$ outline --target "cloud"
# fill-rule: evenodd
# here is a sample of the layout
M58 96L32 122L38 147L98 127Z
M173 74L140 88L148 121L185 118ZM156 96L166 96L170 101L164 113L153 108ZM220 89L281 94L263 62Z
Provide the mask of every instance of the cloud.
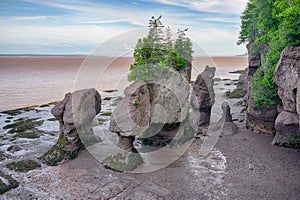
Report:
M123 22L127 22L127 20L117 19L119 20L101 20L91 21L87 21L79 22L79 24L110 24Z
M12 21L20 21L18 22L25 21L35 21L46 20L55 18L52 16L16 16L18 17L15 17L5 18Z
M230 18L214 17L206 17L202 18L199 18L199 20L201 20L211 22L226 23L239 23L239 18L238 20L236 19Z
M225 52L239 52L242 47L236 47L235 43L238 36L239 28L239 15L242 11L247 0L193 0L189 1L185 0L154 0L155 2L148 0L139 1L137 4L133 3L117 3L113 1L97 1L85 1L69 0L61 1L55 0L51 1L23 0L44 7L45 10L60 10L55 15L51 16L52 13L46 13L47 16L26 16L21 13L17 16L5 16L0 18L0 25L2 28L0 34L0 42L9 42L13 44L18 44L52 45L57 43L58 48L66 48L66 45L58 45L62 43L76 44L73 48L77 47L80 52L80 45L92 44L96 45L113 37L128 31L141 27L147 28L149 17L163 15L162 21L166 26L170 26L173 31L180 29L189 28L188 35L195 41L211 51L211 53L223 51ZM129 50L136 43L128 42L124 39L120 44L126 44L121 47ZM148 8L148 4L158 9ZM191 10L190 12L185 9Z
M244 8L248 0L155 0L158 2L163 4L170 5L187 8L193 10L205 12L219 13L240 14Z

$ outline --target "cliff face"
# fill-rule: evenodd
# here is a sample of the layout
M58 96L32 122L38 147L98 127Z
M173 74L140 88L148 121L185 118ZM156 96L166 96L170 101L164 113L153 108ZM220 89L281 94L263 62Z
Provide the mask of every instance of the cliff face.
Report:
M283 106L283 110L278 116L275 123L276 135L274 139L273 144L283 146L288 146L296 147L300 148L300 132L299 127L300 119L299 121L300 111L300 50L300 46L296 47L286 47L282 53L280 60L275 70L274 78L275 82L278 86L278 94L282 101Z
M249 59L248 68L248 77L251 78L252 78L253 75L261 65L261 55L255 51L255 45L253 43L249 43L246 47L247 47L248 53L248 61Z
M251 89L253 75L261 65L261 55L255 51L255 46L251 43L247 45L248 53L249 64L248 69L248 76L247 78L249 83L248 86L248 94L247 103L248 105L246 115L246 127L251 130L259 133L268 134L274 134L275 132L274 126L275 120L277 116L277 106L259 107L256 106L253 100L252 95L252 87Z

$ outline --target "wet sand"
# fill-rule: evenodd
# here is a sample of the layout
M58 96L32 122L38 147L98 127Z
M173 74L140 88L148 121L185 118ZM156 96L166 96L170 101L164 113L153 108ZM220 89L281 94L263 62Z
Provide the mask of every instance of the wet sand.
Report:
M300 150L277 147L271 145L274 136L261 135L242 128L235 136L223 136L215 146L221 150L227 160L227 165L226 174L223 180L228 190L226 199L292 199L297 200L300 196Z

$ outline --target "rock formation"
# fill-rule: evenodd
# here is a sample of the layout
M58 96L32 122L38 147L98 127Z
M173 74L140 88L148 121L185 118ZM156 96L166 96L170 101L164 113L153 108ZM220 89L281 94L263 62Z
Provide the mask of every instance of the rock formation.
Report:
M113 156L106 158L102 163L105 167L113 169L117 171L130 171L142 163L142 159L134 147L133 143L136 136L145 143L160 145L162 144L158 142L157 138L166 144L173 140L176 134L175 130L178 126L178 124L186 120L188 116L189 104L188 100L189 96L189 83L186 81L185 74L174 71L159 80L147 83L140 81L135 82L125 89L124 94L124 98L117 106L113 112L111 118L109 128L110 131L118 134L120 151ZM171 131L174 135L166 134Z
M95 116L100 112L101 108L101 97L98 91L93 88L89 89L79 90L72 93L67 93L64 99L55 106L53 108L51 111L55 118L59 121L60 125L60 129L59 138L57 142L50 150L39 158L44 161L49 165L55 165L61 161L75 158L80 150L85 146L90 145L100 140L94 136L92 128L92 121Z
M278 94L282 102L283 106L283 110L277 118L275 123L276 135L274 139L273 144L283 146L289 146L300 147L299 112L299 96L298 89L299 91L300 69L300 46L296 47L289 47L285 48L281 55L280 60L276 67L274 77L275 82L278 86Z
M236 86L236 89L241 90L248 90L248 77L247 79L248 75L248 70L249 70L247 67L246 69L242 71L241 75L239 77L238 82Z
M223 102L222 105L223 114L221 119L219 121L217 125L217 126L221 132L222 135L231 135L236 134L238 129L237 125L233 123L232 116L231 114L230 107L227 102Z
M247 47L248 53L248 77L252 77L257 70L261 65L261 57L260 53L259 53L255 50L256 48L254 44L253 43L249 43L246 47Z
M247 113L246 119L247 119L246 123L246 127L251 130L255 132L260 133L271 135L275 133L274 125L275 123L276 118L278 114L277 109L277 105L264 107L257 107L253 100L251 96L252 95L251 91L249 91L250 97L249 95Z
M150 100L149 91L146 84L142 81L136 81L124 90L124 98L117 106L114 110L110 120L109 131L117 133L125 137L134 136L138 136L148 128L150 120Z
M277 106L259 107L256 106L254 101L252 97L252 79L253 75L261 65L261 55L255 51L255 46L251 43L247 45L248 53L249 64L248 69L248 97L247 102L246 123L246 127L251 130L259 133L268 134L274 134L275 128L274 130L274 126L275 120L278 114L277 110Z
M210 123L211 111L211 109L214 104L215 100L215 96L213 86L213 82L214 84L213 78L215 74L216 69L217 68L213 67L206 66L205 70L200 74L198 76L193 86L193 88L191 96L191 105L193 112L191 113L193 122L192 123L194 127L195 132L201 134L205 134L208 127Z
M187 67L183 68L185 69L180 70L180 73L185 77L186 81L190 83L191 79L192 64L191 62L188 62Z

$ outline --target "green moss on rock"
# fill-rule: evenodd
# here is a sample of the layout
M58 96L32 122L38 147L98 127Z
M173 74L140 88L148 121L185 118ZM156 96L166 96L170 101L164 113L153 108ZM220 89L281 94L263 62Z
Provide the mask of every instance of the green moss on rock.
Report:
M14 135L13 138L21 138L34 139L38 138L43 135L43 132L36 130L32 130L34 131L25 132L21 132Z
M97 120L99 124L97 125L101 125L105 122L109 120L107 119L97 118Z
M43 124L43 120L37 121L37 119L23 119L25 120L17 121L15 123L9 124L3 127L3 129L12 129L8 131L10 132L8 133L14 133L23 132L27 130L33 129Z
M228 98L242 98L246 95L247 91L245 90L240 89L236 89L232 91L228 91L225 93L225 97Z
M11 110L0 112L6 114L13 116L20 114L23 112L26 112L31 110L35 110L36 106L27 106L29 107L25 107Z
M42 107L49 107L49 106L58 104L58 102L56 101L52 102L50 102L46 104L44 104L38 107L44 108Z
M66 160L71 160L75 158L80 150L83 146L80 139L79 138L75 146L73 146L71 141L65 136L61 134L60 135L55 145L49 150L40 157L38 159L42 160L43 161L48 165L50 166L54 166L58 164L60 162Z
M292 148L296 149L300 149L300 144L298 143L274 143L273 145L281 147Z
M84 131L82 132L79 131L78 133L81 141L82 145L81 149L85 149L84 148L95 144L100 142L101 140L100 138L96 136L91 132Z
M19 172L26 172L40 167L42 166L38 163L32 160L23 160L21 161L15 162L11 162L6 164L6 168L7 168L14 171Z
M121 96L117 96L114 100L112 104L110 105L112 106L116 106L119 102L123 100L123 97Z
M110 156L106 158L102 161L103 166L108 169L110 169L114 171L121 172L131 171L135 169L140 165L143 163L142 157L140 155L135 149L133 152L118 153L113 156Z
M107 97L103 98L103 100L111 100L113 98L111 97Z
M0 161L1 161L7 158L7 157L1 150L0 152Z
M2 179L5 179L7 183L4 183L0 178L0 194L3 194L8 191L14 188L17 188L19 186L18 182L14 179L13 179L11 175L5 174L4 172L0 171L0 177L2 177Z
M104 92L108 93L112 93L117 91L119 90L113 89L111 90L105 90Z
M112 112L102 112L104 113L100 113L100 115L105 116L111 116L112 114Z

